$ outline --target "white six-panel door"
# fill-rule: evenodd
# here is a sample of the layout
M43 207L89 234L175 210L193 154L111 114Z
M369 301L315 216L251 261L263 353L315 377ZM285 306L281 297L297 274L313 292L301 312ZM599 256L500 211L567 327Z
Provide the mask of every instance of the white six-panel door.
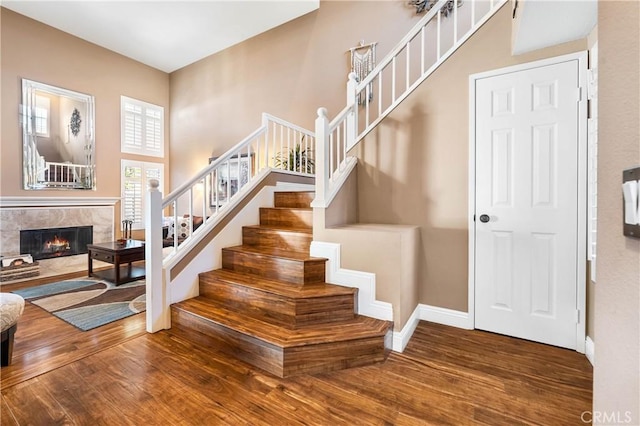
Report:
M569 61L487 77L475 80L475 328L569 348L576 349L578 267L579 199L579 60Z

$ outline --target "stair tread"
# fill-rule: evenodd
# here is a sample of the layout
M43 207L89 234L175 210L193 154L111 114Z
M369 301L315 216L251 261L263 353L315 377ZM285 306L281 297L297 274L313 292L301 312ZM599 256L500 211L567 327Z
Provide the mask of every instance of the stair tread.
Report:
M244 245L240 245L238 246L226 247L221 250L224 250L238 252L252 253L267 256L280 258L289 260L304 261L310 261L327 260L324 258L310 256L308 253L267 247Z
M280 232L292 232L308 234L312 234L313 231L312 228L304 227L305 228L297 227L291 227L271 225L247 225L243 228L275 231Z
M339 323L319 324L297 329L291 329L261 321L244 314L242 310L230 310L220 306L216 302L206 298L200 296L171 305L175 309L179 309L221 325L240 333L259 339L283 348L290 348L316 344L354 340L386 335L390 325L389 322L362 316L357 316L352 320L347 320Z
M297 211L313 211L313 207L260 207L260 209L269 210L278 210Z
M282 282L263 278L252 274L248 274L224 269L218 269L199 274L201 279L209 277L223 281L233 283L274 294L295 299L300 299L330 296L353 295L357 289L325 283L313 284L305 286L297 286L283 285Z

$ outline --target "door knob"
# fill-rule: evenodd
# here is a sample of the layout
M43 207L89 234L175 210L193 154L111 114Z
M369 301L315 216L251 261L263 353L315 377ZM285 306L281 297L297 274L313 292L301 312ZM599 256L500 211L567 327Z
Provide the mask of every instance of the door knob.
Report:
M490 221L490 216L485 214L482 214L480 217L480 221L484 223L486 223Z

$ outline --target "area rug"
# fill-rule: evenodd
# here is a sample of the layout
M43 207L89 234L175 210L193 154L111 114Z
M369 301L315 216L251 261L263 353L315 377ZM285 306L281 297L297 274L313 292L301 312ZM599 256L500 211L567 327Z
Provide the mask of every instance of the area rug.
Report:
M80 329L86 331L141 312L146 311L145 286L145 280L140 280L116 286L108 281L90 278L82 278L57 282L34 287L17 290L12 293L20 295L26 300L36 305Z

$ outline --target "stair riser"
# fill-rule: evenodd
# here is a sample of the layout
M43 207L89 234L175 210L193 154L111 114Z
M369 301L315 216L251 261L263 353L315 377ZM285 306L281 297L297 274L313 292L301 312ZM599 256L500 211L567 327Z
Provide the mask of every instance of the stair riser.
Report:
M272 248L309 253L312 236L310 233L272 230L252 228L247 227L243 229L243 244L257 247L268 248Z
M275 207L300 208L309 208L315 196L315 192L274 192L274 203Z
M295 228L304 228L311 229L313 225L313 210L298 210L294 209L290 210L284 209L260 208L260 224L266 226L288 227Z
M371 364L384 361L388 352L384 347L384 337L380 336L337 342L322 343L288 348L280 348L256 338L230 329L224 326L189 313L180 309L172 308L172 333L178 333L203 346L215 348L263 370L280 377L287 377L303 374L316 374Z
M374 364L385 360L389 352L384 348L384 337L373 337L339 342L333 342L285 349L284 355L283 378L302 374L317 374L350 368Z
M289 328L295 328L308 325L337 322L354 318L354 295L345 295L318 297L297 300L237 284L209 278L200 278L200 295L216 301L222 306L233 309L234 308L243 309L248 308L249 315L257 319L277 324Z
M247 252L239 252L231 250L222 249L222 265L224 269L232 270L237 272L253 274L266 278L298 285L321 283L325 282L325 259L299 261L297 260L286 259Z
M186 334L190 340L203 346L212 347L277 376L284 377L283 367L283 349L248 335L237 332L226 327L180 309L172 308L172 332Z

